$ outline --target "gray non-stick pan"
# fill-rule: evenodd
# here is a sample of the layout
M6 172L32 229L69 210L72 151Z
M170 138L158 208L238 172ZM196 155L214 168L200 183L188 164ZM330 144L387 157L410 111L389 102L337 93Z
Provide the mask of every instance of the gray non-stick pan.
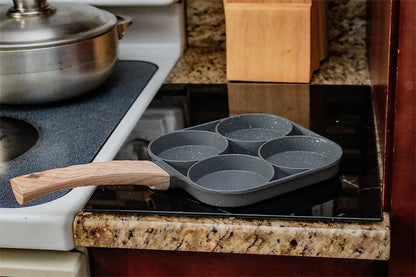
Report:
M164 190L174 188L184 189L200 201L210 205L225 207L234 207L248 205L327 179L336 174L342 153L341 148L335 143L289 121L290 126L286 126L284 131L270 137L270 132L262 132L269 135L260 146L256 145L257 153L249 155L233 151L229 146L230 138L216 131L224 119L162 136L150 142L148 151L153 161L119 161L99 162L49 170L22 176L11 179L12 188L18 203L24 204L41 196L58 190L93 185L146 185L153 189ZM246 129L250 135L248 141L252 140L253 128L259 128L258 124L246 124L232 123L241 127L241 131L231 127L233 132L244 133ZM307 158L319 159L319 164L311 160L315 166L306 167L304 163L297 164ZM282 164L278 163L284 158L276 159L280 152L294 161ZM279 147L281 139L292 141ZM285 119L273 116L280 122ZM256 113L249 116L264 116ZM245 136L240 136L240 141Z

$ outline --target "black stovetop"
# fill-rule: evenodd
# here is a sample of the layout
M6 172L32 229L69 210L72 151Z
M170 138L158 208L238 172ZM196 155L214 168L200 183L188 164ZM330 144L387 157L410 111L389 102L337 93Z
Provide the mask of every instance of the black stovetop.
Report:
M200 202L183 190L154 191L142 186L99 186L83 209L86 212L101 212L168 215L203 216L254 218L271 218L336 221L382 221L381 193L374 130L371 91L369 86L308 85L248 84L255 95L256 85L261 86L261 91L267 91L267 97L282 97L281 90L287 90L286 95L299 89L305 92L300 100L303 104L299 105L299 98L286 109L292 115L297 113L306 115L309 129L336 142L342 147L344 152L338 174L330 179L253 205L235 208L220 208L207 205ZM185 103L186 121L190 127L229 116L230 101L235 101L235 96L229 97L226 85L164 85L155 98L182 98ZM237 101L251 101L250 99L241 99ZM253 100L248 106L256 105ZM286 118L285 114L277 114ZM241 87L245 84L237 84Z

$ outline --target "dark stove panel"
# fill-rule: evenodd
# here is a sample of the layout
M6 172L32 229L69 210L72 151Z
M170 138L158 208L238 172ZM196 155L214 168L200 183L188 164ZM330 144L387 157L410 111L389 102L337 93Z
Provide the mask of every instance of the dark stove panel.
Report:
M320 183L252 205L238 208L218 208L201 203L183 190L155 191L139 186L123 186L117 187L99 186L84 208L85 212L108 212L169 215L236 217L253 218L275 218L336 221L378 221L382 219L380 184L378 173L370 86L338 86L310 85L308 94L309 110L308 120L311 130L340 144L344 152L339 173L335 177ZM185 110L188 118L189 126L200 124L228 116L229 94L227 98L227 85L165 85L156 96L155 101L168 97L182 97L186 103ZM269 89L269 94L280 85L272 84ZM289 84L281 87L288 88ZM304 109L296 112L303 113Z
M0 118L13 118L26 121L36 126L39 136L38 142L24 154L0 165L0 208L17 208L21 207L15 200L8 180L17 176L49 169L91 162L97 154L103 145L157 70L157 66L151 63L134 61L130 62L122 61L117 64L114 72L104 84L95 90L83 96L60 102L41 105L0 105ZM69 190L64 190L47 195L29 203L24 206L32 206L51 201L66 194Z

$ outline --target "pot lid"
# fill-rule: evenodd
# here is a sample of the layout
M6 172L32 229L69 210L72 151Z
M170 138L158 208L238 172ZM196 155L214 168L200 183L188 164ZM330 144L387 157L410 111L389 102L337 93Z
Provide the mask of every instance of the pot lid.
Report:
M63 3L51 5L47 4L45 0L14 0L14 6L10 8L6 5L0 6L0 50L10 50L30 48L40 48L72 43L84 40L98 36L111 30L115 27L117 20L114 15L106 11L88 5L76 3L72 4L65 4Z

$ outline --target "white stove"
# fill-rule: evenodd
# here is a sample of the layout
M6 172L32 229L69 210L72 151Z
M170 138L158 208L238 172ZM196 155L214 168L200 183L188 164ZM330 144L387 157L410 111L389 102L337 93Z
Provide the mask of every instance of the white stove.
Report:
M103 145L93 161L105 161L113 159L149 104L179 58L184 48L184 35L183 4L177 1L168 0L74 0L71 2L81 2L95 5L117 14L123 14L132 17L133 23L126 32L125 37L120 41L119 59L123 61L143 61L153 63L158 67L156 72L127 111L117 126ZM58 199L38 205L19 208L0 208L0 248L41 249L66 251L74 249L74 245L72 228L74 216L93 192L95 187L74 188ZM12 1L6 0L0 0L0 4L12 5ZM55 2L66 2L61 0L50 0L51 5Z

